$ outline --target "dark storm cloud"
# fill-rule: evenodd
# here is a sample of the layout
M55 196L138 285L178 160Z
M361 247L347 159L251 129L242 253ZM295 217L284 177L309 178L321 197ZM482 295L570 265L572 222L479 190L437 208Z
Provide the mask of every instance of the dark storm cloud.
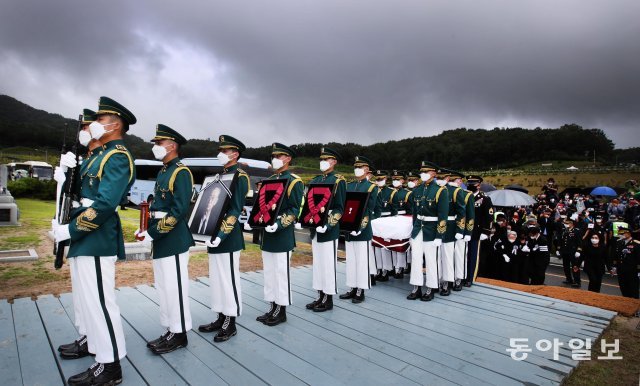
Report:
M569 122L602 129L621 147L640 145L636 127L640 119L640 77L635 75L640 65L640 25L635 19L640 7L638 1L337 1L301 1L253 2L193 0L176 2L116 1L101 5L77 1L44 2L3 0L0 16L0 90L38 107L66 114L87 98L102 94L121 95L139 114L147 135L158 121L176 125L192 137L212 137L227 129L242 134L251 145L265 144L275 139L290 141L351 141L363 143L431 134L456 127L491 128L495 126L556 127ZM6 77L10 70L19 76Z

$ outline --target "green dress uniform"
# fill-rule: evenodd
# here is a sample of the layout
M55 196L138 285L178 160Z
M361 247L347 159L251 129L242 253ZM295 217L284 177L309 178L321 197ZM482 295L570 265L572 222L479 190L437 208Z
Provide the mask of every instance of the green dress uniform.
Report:
M394 209L398 215L410 214L411 200L410 202L411 190L404 187L396 189L396 193L393 198L393 205Z
M278 227L275 233L269 233L263 230L261 249L266 252L279 253L285 252L289 253L294 249L296 245L294 233L294 223L299 216L303 198L304 189L304 185L300 177L287 170L270 176L267 180L280 179L285 179L289 180L286 195L277 214L277 219L276 223Z
M410 283L419 287L425 284L422 273L423 252L427 271L426 280L427 293L431 294L429 290L438 288L439 267L437 262L441 244L446 232L446 225L449 209L449 194L446 187L440 186L433 180L422 183L413 190L412 199L413 228L411 235L411 244L413 259ZM433 172L439 169L436 165L426 162L422 162L421 172Z
M326 225L322 227L325 232L318 232L313 227L310 231L313 257L312 278L312 286L319 294L317 299L306 305L306 309L311 309L317 312L323 312L333 308L332 296L337 293L337 271L337 253L339 233L339 221L343 214L346 191L346 181L344 177L333 171L317 176L311 180L310 184L333 184L333 196L327 217ZM320 156L321 162L331 158L337 161L341 158L336 151L327 147L322 147Z
M463 189L448 182L445 186L448 192L449 202L449 209L445 234L443 238L443 243L439 257L440 276L439 279L441 286L441 295L445 296L449 295L455 280L455 248L457 239L463 239L465 226L466 209L463 200L461 197ZM447 170L442 170L444 178L451 178L455 172Z
M453 290L458 291L462 290L461 282L466 278L467 272L467 260L468 242L471 238L471 234L473 230L475 209L474 204L474 198L473 193L467 190L460 189L455 197L455 199L457 204L461 204L464 208L464 216L465 220L464 224L460 224L458 220L456 223L457 226L463 225L463 238L455 240L454 262L455 280Z
M153 259L154 285L158 293L160 309L160 323L167 332L147 346L156 354L164 354L187 345L187 332L193 328L189 300L189 278L188 274L189 248L195 244L187 223L187 218L191 201L193 186L193 177L188 167L181 163L177 155L168 160L166 155L162 159L164 163L156 178L153 201L150 207L150 217L148 228L144 233L152 239L152 255ZM173 144L177 149L188 141L174 129L162 124L157 124L155 137L151 141L157 146Z

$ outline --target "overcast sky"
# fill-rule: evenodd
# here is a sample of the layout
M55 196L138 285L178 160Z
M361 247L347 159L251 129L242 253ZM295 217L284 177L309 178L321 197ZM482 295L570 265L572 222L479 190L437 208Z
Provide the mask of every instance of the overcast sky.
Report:
M220 133L232 134L252 147L279 141L286 143L348 141L364 144L416 136L427 136L458 127L477 128L510 127L558 127L566 122L604 130L620 149L640 145L640 0L457 0L272 0L268 1L212 0L113 0L106 2L79 0L0 0L0 92L14 97L34 107L73 118L85 107L96 109L99 95L110 96L125 105L139 118L131 133L150 139L158 122L172 127L190 138L216 138Z

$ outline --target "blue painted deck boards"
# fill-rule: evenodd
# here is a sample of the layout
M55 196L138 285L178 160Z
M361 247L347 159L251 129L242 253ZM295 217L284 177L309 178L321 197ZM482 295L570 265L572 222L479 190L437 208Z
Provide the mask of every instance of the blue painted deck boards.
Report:
M229 342L218 344L212 342L213 335L198 332L196 327L216 318L209 307L210 295L207 277L191 281L190 298L194 330L189 332L189 347L163 356L152 355L146 347L146 342L160 335L157 292L150 286L118 289L117 296L122 315L128 355L122 362L125 385L248 384L300 385L304 384L323 385L406 384L467 385L488 384L511 385L524 384L559 384L577 365L567 347L561 347L559 360L553 360L551 353L534 350L524 362L513 361L507 352L510 338L528 338L531 346L539 339L597 338L608 325L615 313L596 308L484 284L479 284L447 297L437 297L433 302L408 301L404 298L411 288L408 278L381 283L366 292L366 302L357 305L334 297L334 311L316 314L304 308L317 294L311 287L311 267L291 268L293 305L287 308L288 322L276 327L268 327L254 321L268 306L263 300L262 272L242 273L243 314L237 321L238 335ZM73 324L73 309L70 293L60 297L42 296L35 302L28 298L18 299L12 304L0 299L0 377L5 385L62 385L66 378L87 368L94 360L90 357L69 361L59 359L56 346L72 341L78 334ZM338 263L338 286L341 292L345 290L344 263Z

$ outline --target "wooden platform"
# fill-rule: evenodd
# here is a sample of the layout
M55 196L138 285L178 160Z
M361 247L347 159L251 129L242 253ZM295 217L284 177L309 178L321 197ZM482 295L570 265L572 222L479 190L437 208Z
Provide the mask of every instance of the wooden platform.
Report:
M242 274L243 315L237 320L239 334L229 342L213 344L212 335L199 333L196 327L215 318L209 307L209 289L206 277L191 282L190 297L194 331L189 332L189 347L163 356L151 354L144 344L160 335L157 295L153 287L121 288L116 292L123 319L128 355L122 362L125 385L223 384L244 385L267 384L359 385L448 384L473 385L559 384L577 365L565 343L572 338L597 338L613 317L614 313L600 309L481 284L428 303L404 299L410 288L407 278L379 284L366 293L366 302L357 305L335 298L333 312L313 313L304 307L316 294L311 288L311 267L291 268L294 306L288 307L288 322L276 327L268 327L254 320L268 307L263 300L262 274L258 272ZM70 293L60 297L42 296L36 301L25 298L16 300L12 305L0 299L0 377L5 385L60 385L70 376L87 368L94 360L90 357L72 361L60 360L55 348L76 339ZM560 350L559 360L553 360L551 352L533 351L525 361L514 361L506 350L509 346L509 338L528 338L532 347L537 340L559 338L565 345ZM345 289L344 264L339 262L338 284L341 291Z

